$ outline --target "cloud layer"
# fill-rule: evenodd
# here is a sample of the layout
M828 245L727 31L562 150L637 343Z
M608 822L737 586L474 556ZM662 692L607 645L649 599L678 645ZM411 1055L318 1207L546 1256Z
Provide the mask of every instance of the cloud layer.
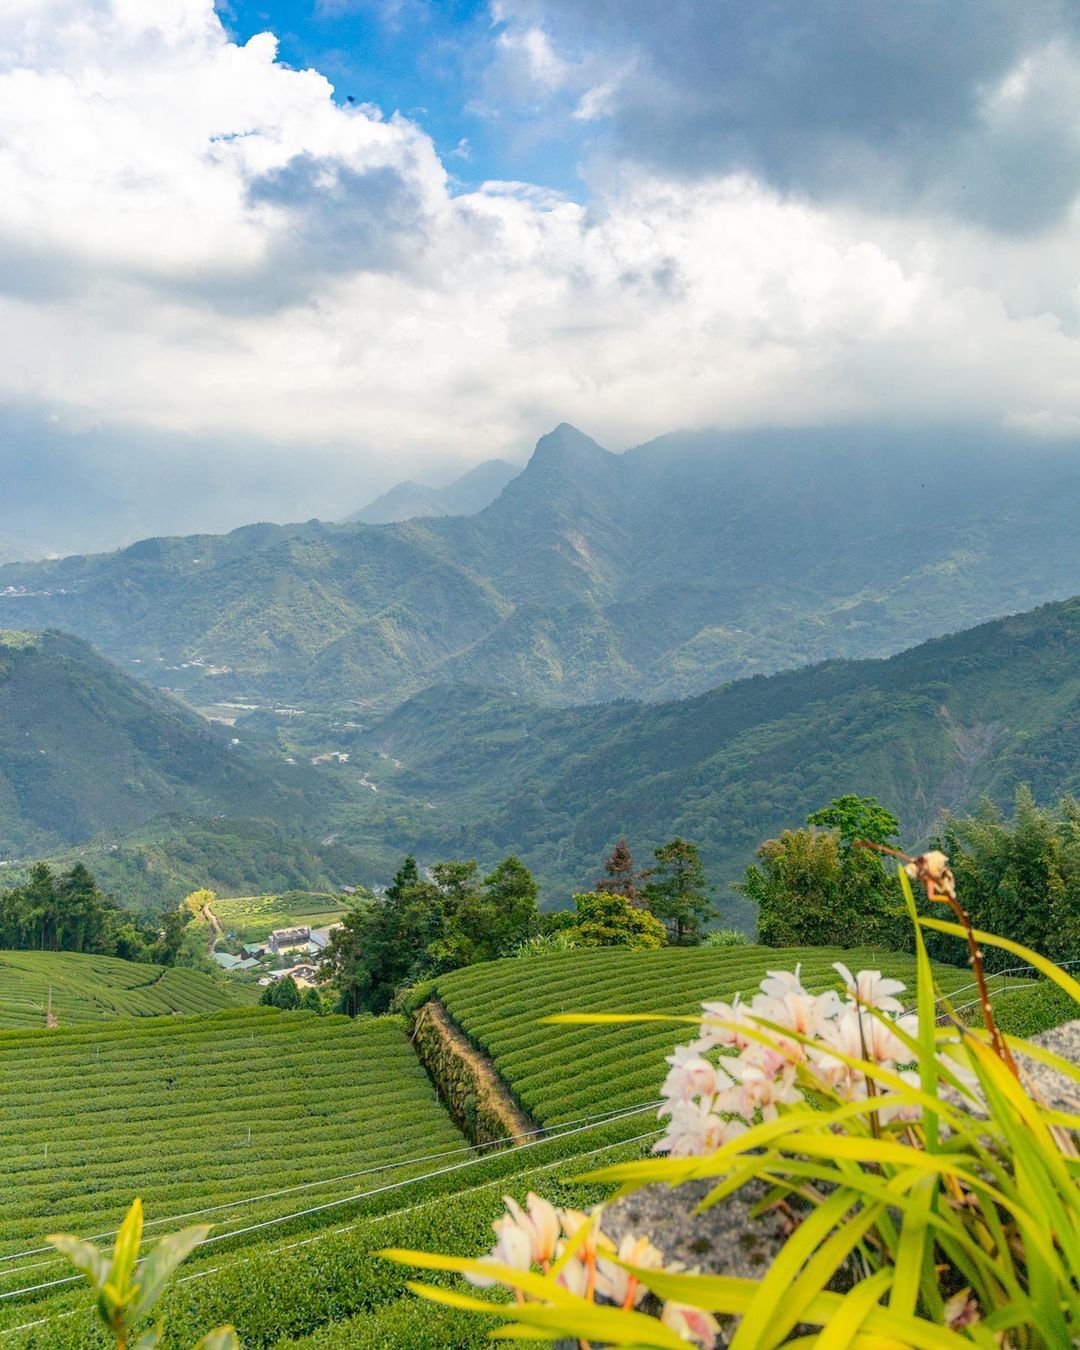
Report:
M578 204L536 185L491 183L461 194L421 125L367 106L339 107L321 74L282 67L270 33L236 45L205 0L7 0L0 17L0 333L0 402L57 436L100 447L103 474L124 458L230 446L282 487L280 515L343 514L342 482L380 485L430 464L520 453L555 421L574 420L615 448L676 427L864 420L977 421L1072 436L1080 425L1077 190L1080 65L1068 11L1051 2L904 6L926 20L899 25L896 7L834 2L808 8L798 0L766 6L675 3L659 8L627 1L501 0L492 31L487 96L513 88L537 113L581 124L590 193ZM0 454L26 464L26 437Z

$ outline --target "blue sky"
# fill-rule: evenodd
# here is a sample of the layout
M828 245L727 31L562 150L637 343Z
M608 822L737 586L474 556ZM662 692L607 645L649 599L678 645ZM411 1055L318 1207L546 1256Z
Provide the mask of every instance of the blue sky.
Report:
M582 135L581 126L548 117L527 97L518 102L493 98L486 78L503 24L493 17L488 0L316 0L221 0L216 8L240 41L268 29L280 39L280 60L296 68L314 67L332 81L339 104L351 98L377 105L387 117L397 111L420 123L432 138L447 167L466 189L489 179L535 182L579 198L585 194L577 164Z

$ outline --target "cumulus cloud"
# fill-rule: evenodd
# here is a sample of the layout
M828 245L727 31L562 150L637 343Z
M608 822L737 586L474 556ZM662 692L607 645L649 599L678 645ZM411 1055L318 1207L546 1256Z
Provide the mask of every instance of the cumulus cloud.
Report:
M610 118L614 153L661 170L691 174L748 171L784 189L896 209L935 207L1004 230L1039 229L1061 218L1075 200L1080 172L1080 10L1069 0L926 0L898 4L893 0L780 0L764 5L735 0L591 0L500 0L501 42L507 50L540 34L552 60L578 72L577 108L601 105Z
M727 117L707 101L748 99L748 77L708 93L703 72L692 79L665 48L611 38L601 60L583 29L564 43L557 20L597 10L611 25L632 4L581 6L502 0L492 59L516 61L545 97L558 97L586 128L610 120L618 136L583 205L534 184L491 183L460 193L421 126L366 106L341 108L322 74L281 66L270 33L237 46L204 0L10 0L0 14L0 400L62 433L118 449L100 463L222 447L261 467L260 515L276 475L282 486L280 515L342 514L341 482L369 474L378 487L427 465L525 451L538 434L565 417L617 448L678 427L915 418L1006 424L1040 434L1071 434L1080 416L1076 221L1051 192L1038 210L1049 220L1038 240L981 210L944 213L936 201L898 212L860 194L813 190L776 166L773 150L805 103L805 154L827 188L824 147L855 136L855 94L832 90L814 117L799 43L771 59L793 90L773 112L753 104L771 137L745 158L705 154L705 126ZM1044 79L1071 90L1071 39L1012 24L1000 15L977 39L965 88L948 92L944 57L926 73L921 101L903 83L920 68L911 51L878 98L864 78L878 148L902 142L920 102L935 125L971 129L973 89L998 142L1024 160L1039 125L1053 141L1062 121ZM694 153L661 154L661 139L689 120L702 124ZM644 91L651 91L659 132L626 149ZM673 32L713 6L665 5ZM845 8L823 5L838 31Z

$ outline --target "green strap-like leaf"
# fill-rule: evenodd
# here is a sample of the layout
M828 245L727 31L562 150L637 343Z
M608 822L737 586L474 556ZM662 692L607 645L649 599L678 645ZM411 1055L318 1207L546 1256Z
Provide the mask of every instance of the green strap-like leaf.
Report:
M878 1303L889 1285L892 1273L889 1268L885 1268L856 1285L847 1295L839 1309L826 1324L816 1339L815 1350L848 1350L869 1313Z
M1052 961L1021 944L978 930L972 930L975 941L981 945L993 946L1010 952L1045 975L1072 997L1076 1002L1080 1003L1080 984ZM966 930L959 924L923 917L918 920L920 926L967 939Z
M108 1262L101 1252L91 1243L68 1234L54 1234L47 1237L46 1241L67 1257L74 1268L84 1275L95 1289L100 1289L104 1284L108 1276Z
M190 1228L161 1239L143 1263L138 1284L138 1295L132 1315L139 1317L150 1311L177 1267L194 1249L204 1241L210 1230L209 1224Z
M142 1237L143 1221L143 1209L141 1199L136 1196L117 1233L109 1279L121 1299L126 1298L131 1279L135 1269Z

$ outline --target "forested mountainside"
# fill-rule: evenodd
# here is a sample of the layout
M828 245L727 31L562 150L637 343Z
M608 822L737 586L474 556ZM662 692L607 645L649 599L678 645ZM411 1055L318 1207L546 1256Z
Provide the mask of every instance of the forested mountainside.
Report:
M942 811L974 808L984 793L1003 803L1023 781L1044 801L1080 787L1080 600L1070 600L923 644L889 659L831 662L791 673L738 681L695 698L664 703L545 708L508 694L460 686L430 688L372 726L241 714L232 731L210 727L174 701L138 685L73 638L51 633L0 647L0 857L45 850L88 861L105 886L136 907L208 883L225 893L383 882L408 849L428 863L450 857L477 857L485 868L515 851L538 873L546 905L558 904L593 879L614 838L625 833L644 864L652 848L679 833L697 842L724 895L762 841L845 791L876 795L900 816L906 845L924 841Z
M180 813L185 819L216 816L265 818L294 830L316 821L337 789L308 765L281 766L181 706L177 702L132 680L77 638L54 632L35 634L0 633L0 859L59 849L105 835L113 838Z
M922 644L889 659L833 662L791 673L740 681L695 698L665 704L543 709L507 695L463 688L431 689L397 710L373 730L380 749L403 763L394 781L397 789L438 806L411 815L412 843L425 854L493 856L512 848L564 895L595 878L606 847L624 832L645 864L651 849L677 833L699 843L714 881L737 880L760 840L803 823L807 814L845 791L876 795L900 817L905 846L923 843L942 811L974 808L984 794L1005 803L1023 781L1044 801L1080 789L1080 599L1073 599Z
M398 483L365 506L345 518L342 523L389 524L415 518L473 514L488 506L521 470L521 466L511 464L501 459L492 459L480 463L445 487L437 488L411 481Z
M941 431L916 436L863 431L676 434L616 456L565 424L540 441L528 465L488 508L472 516L417 520L395 525L255 525L226 535L146 540L116 553L0 567L0 624L16 628L56 626L78 633L152 682L213 698L280 699L341 706L350 701L385 709L434 683L464 682L505 689L543 703L682 697L734 678L830 658L888 654L922 639L1075 592L1080 583L1080 461L1065 448Z

